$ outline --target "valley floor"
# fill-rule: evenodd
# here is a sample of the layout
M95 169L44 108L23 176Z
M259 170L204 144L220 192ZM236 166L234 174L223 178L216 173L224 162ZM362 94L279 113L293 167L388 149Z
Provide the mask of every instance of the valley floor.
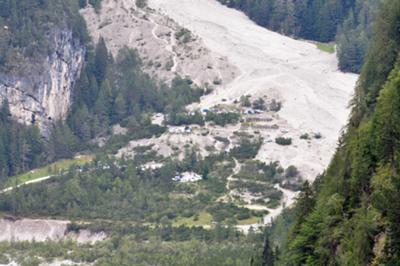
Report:
M31 205L39 209L38 199L43 199L43 205L53 195L53 211L58 215L61 207L78 217L100 217L111 224L98 223L99 235L85 235L89 242L106 238L103 228L119 233L95 244L104 254L92 254L92 263L108 262L109 254L116 252L107 245L112 241L122 255L128 249L136 254L139 249L164 250L167 258L172 244L190 254L198 245L197 241L202 241L202 249L210 254L236 253L245 240L246 246L243 257L249 258L255 250L252 238L257 238L258 244L262 243L262 235L249 228L260 228L271 223L285 208L293 204L303 178L312 181L325 170L336 148L338 139L349 115L349 104L358 75L341 73L338 69L336 55L318 49L316 44L292 39L270 31L256 25L241 13L223 6L213 0L148 0L149 9L135 9L134 0L104 0L103 9L97 14L92 7L81 12L87 23L91 36L95 41L102 35L114 56L124 45L137 50L147 67L146 71L153 76L160 75L162 81L170 82L177 74L184 76L188 74L197 85L212 84L213 91L188 107L187 115L197 110L206 121L204 125L168 126L166 114L155 114L151 122L165 129L158 137L129 140L115 150L115 156L103 156L110 160L98 161L89 156L67 161L61 166L44 167L14 178L12 183L0 190L0 197L5 197L3 204L8 208L14 194L29 199ZM62 239L70 230L65 221L39 220L28 220L14 221L0 220L0 240L22 239L43 241L48 237L54 240ZM245 138L251 139L250 144L257 146L257 153L248 157L240 158L233 152ZM222 115L234 113L239 117L236 122L223 125L206 120L207 113ZM243 96L252 102L261 99L270 107L277 102L281 108L259 110L244 107L241 103ZM53 258L67 257L73 249L76 260L85 261L76 244L57 243L65 246L62 254ZM175 35L187 28L194 36L187 44L180 44ZM1 243L0 250L14 250L22 258L26 251L17 244ZM129 138L128 130L117 124L114 134ZM147 250L141 254L145 259L157 263L151 252ZM42 254L49 243L39 243L37 254ZM202 178L199 173L208 162L207 178ZM194 146L197 153L192 161L189 153ZM18 190L16 183L33 187L32 192L24 186ZM279 144L277 139L290 140L290 144ZM66 175L60 170L74 165ZM94 193L100 198L89 202ZM55 195L62 195L66 202L58 199ZM184 253L189 265L192 258ZM60 173L62 178L49 178ZM212 242L213 251L205 240ZM26 207L24 212L30 214L30 208ZM81 166L93 161L87 168ZM237 228L248 234L239 234ZM183 182L185 175L190 181ZM66 204L76 200L77 204ZM15 232L24 229L20 235ZM238 237L237 243L230 243ZM85 200L90 203L80 204Z
M299 168L304 176L311 180L325 169L334 151L341 131L347 121L349 113L349 102L353 93L357 75L343 73L338 70L336 55L320 51L315 44L291 39L258 26L240 12L227 8L212 0L149 0L149 6L165 14L200 37L208 49L215 53L227 58L229 62L240 70L240 75L233 81L218 87L213 93L202 98L201 103L193 105L193 108L208 108L223 103L231 103L244 95L251 95L253 99L264 96L279 99L282 103L282 109L279 113L279 119L286 133L279 133L297 140L301 134L312 132L322 133L323 141L315 143L296 143L290 148L277 145L264 144L257 158L265 162L278 161L284 166L294 165Z

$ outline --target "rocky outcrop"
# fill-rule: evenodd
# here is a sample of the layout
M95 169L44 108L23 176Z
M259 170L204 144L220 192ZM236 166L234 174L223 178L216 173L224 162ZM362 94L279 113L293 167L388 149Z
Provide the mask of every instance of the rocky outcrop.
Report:
M5 241L9 242L30 241L42 242L48 240L56 241L69 240L73 240L79 243L93 243L104 240L107 236L104 232L92 232L88 230L81 230L72 232L68 230L69 221L42 219L20 219L18 220L6 218L0 220L0 242Z
M55 120L65 119L71 102L72 88L81 71L84 62L85 46L78 40L73 37L72 31L68 30L53 30L48 35L52 47L51 52L45 58L31 59L28 66L23 67L24 71L20 71L15 73L0 73L0 101L7 99L10 105L10 109L13 116L20 122L27 124L35 123L40 128L44 135L48 134L48 126Z

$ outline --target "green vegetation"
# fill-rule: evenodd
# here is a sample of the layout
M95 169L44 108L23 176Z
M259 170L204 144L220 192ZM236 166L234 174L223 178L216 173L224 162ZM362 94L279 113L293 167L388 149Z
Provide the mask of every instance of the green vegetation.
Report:
M182 227L175 229L166 227L153 230L146 228L140 228L132 229L114 237L108 241L91 246L87 245L78 245L72 242L17 243L0 243L0 254L5 254L14 258L22 265L38 265L42 262L50 262L56 259L63 258L86 264L96 265L154 265L167 266L174 265L179 266L196 265L200 266L219 265L233 266L242 265L249 265L249 261L253 261L253 265L261 265L262 239L262 234L252 234L245 236L239 234L230 228L225 229L220 227L213 230L193 229ZM7 262L7 256L0 256L0 262Z
M275 140L276 143L283 146L288 146L292 144L292 139L290 138L281 137L277 137Z
M233 176L233 180L229 184L229 189L236 191L242 195L245 193L250 193L252 197L251 203L259 205L264 205L270 208L275 208L279 206L281 202L283 194L279 189L275 187L278 183L281 187L295 191L299 191L301 187L302 181L301 177L296 167L290 166L285 170L280 166L278 162L268 164L255 160L247 160L242 162L241 167L239 172ZM238 195L237 200L243 200Z
M74 37L83 44L88 40L85 23L78 11L79 8L77 0L56 0L52 1L24 0L1 0L0 5L0 71L8 73L16 73L36 71L34 67L29 67L30 63L43 62L44 58L54 50L54 43L49 42L48 34L50 29L72 30Z
M141 62L136 52L125 48L121 50L115 60L110 56L103 40L100 40L93 55L88 58L88 63L77 84L75 90L74 105L67 121L69 126L80 141L87 141L97 136L109 134L110 126L118 123L127 128L130 134L136 134L152 124L147 113L171 112L171 118L183 110L183 106L198 100L204 91L199 88L192 86L192 82L187 79L175 78L170 88L165 85L159 86L147 75L141 71Z
M135 0L136 6L140 8L145 8L147 5L147 0Z
M183 112L178 113L172 112L168 115L167 119L167 123L170 125L178 126L185 125L191 125L195 124L203 126L205 123L203 115L199 112L189 113L183 111Z
M9 108L8 102L4 102L1 106L0 113L0 183L4 183L7 176L16 174L38 166L42 165L44 156L45 147L40 135L38 128L34 126L25 126L12 120Z
M194 216L187 218L182 217L173 222L173 226L177 226L178 227L182 225L190 227L197 226L210 226L212 222L213 218L212 215L207 212L203 211Z
M279 174L283 173L283 170L276 161L275 163L266 164L257 160L246 160L241 166L239 173L233 176L236 177L234 178L249 180L266 182L275 183L279 182L280 178Z
M267 110L267 107L264 99L263 98L259 98L255 100L252 104L254 109L261 110Z
M397 265L400 260L400 225L398 221L400 214L400 206L397 198L400 193L399 169L400 133L400 67L398 59L400 52L400 35L398 29L400 18L400 1L387 1L382 9L378 19L373 40L371 44L367 59L359 80L353 105L352 115L346 133L340 141L340 145L326 173L317 179L312 187L305 183L297 204L286 221L280 221L273 230L281 230L290 224L289 234L286 239L278 240L274 232L273 242L281 248L276 260L276 265Z
M102 219L119 221L126 220L138 223L171 224L177 221L194 221L199 218L201 213L210 213L214 221L226 224L235 224L237 220L248 219L252 213L247 209L241 208L225 203L216 203L216 200L226 193L226 179L231 173L232 165L229 158L224 155L213 155L202 159L193 151L187 151L185 158L182 162L158 158L165 166L155 170L143 170L139 165L153 158L148 158L146 154L150 150L145 153L140 153L131 161L116 161L108 159L96 159L91 163L82 167L73 164L67 172L63 172L56 178L40 183L22 187L0 197L0 210L18 215L29 216L42 216L65 217L69 219ZM178 172L195 171L201 174L205 180L195 183L182 183L171 181Z
M335 44L327 43L319 43L319 41L316 45L318 46L316 47L322 51L329 53L335 53Z
M337 50L340 69L344 71L356 72L360 72L366 57L369 44L372 38L373 32L373 25L377 19L376 18L381 5L386 1L383 0L357 0L354 5L353 10L343 22L341 26L338 29L338 33L336 37L336 41L338 45Z
M187 43L191 41L192 40L192 36L191 31L185 28L181 28L180 30L175 33L175 38L180 41L184 43Z
M47 166L32 170L28 172L18 175L10 177L4 187L9 187L32 180L52 175L58 175L62 171L67 171L70 167L75 166L82 166L88 163L92 160L92 157L86 155L84 156L79 156L73 159L66 159L60 160L51 164Z
M240 114L235 112L221 112L223 113L208 112L205 117L198 111L188 113L183 111L178 113L172 112L168 115L167 122L168 124L176 126L198 124L196 125L204 126L206 122L212 122L219 126L224 126L228 124L237 124L240 119Z
M242 137L239 142L239 144L230 150L230 155L236 158L241 160L246 159L253 159L258 153L259 149L260 149L263 142L264 141L260 138L256 140L250 140L252 139L246 137Z
M251 107L251 102L250 100L251 96L249 95L244 95L240 97L240 102L241 106L246 107Z
M301 139L305 140L309 140L311 138L310 135L311 134L305 133L301 135L300 138Z
M218 113L208 112L205 118L206 121L211 121L220 126L224 126L228 124L236 124L239 122L240 118L240 114L235 112Z
M25 186L0 196L0 210L19 216L43 216L80 221L69 226L69 230L74 231L84 229L107 232L109 239L94 245L78 245L74 242L14 243L0 243L0 254L6 254L19 262L29 265L61 258L83 263L94 263L94 265L127 265L147 263L159 265L211 265L246 265L251 260L259 265L263 237L261 233L254 233L244 236L230 225L258 221L266 213L249 210L232 204L217 202L226 192L226 178L231 175L234 162L225 155L213 155L202 159L193 151L188 150L182 162L159 158L155 158L165 164L161 169L143 171L139 165L153 159L151 146L136 147L137 153L132 161L103 159L95 158L92 162L81 167L69 161L59 162L60 167L72 164L68 171L63 172L56 178L40 183ZM174 183L171 178L177 172L193 170L203 174L205 180L195 183Z

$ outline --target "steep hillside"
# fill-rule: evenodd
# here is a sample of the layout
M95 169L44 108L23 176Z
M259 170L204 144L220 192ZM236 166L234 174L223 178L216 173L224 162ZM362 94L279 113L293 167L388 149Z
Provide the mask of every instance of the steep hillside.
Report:
M227 84L236 77L238 71L226 58L211 52L204 44L203 40L178 24L170 18L145 6L141 8L136 6L135 1L129 0L103 0L101 7L97 12L92 6L88 6L80 12L87 22L89 32L94 42L98 42L99 36L103 38L112 54L116 57L121 48L126 47L137 50L139 56L143 62L144 71L155 78L169 83L178 75L182 77L189 77L199 86L208 84L211 88L216 80Z
M49 125L54 121L66 118L71 102L72 89L84 64L86 33L85 25L77 12L78 6L76 1L54 1L50 2L30 1L17 1L5 0L0 2L0 55L0 101L8 100L11 112L20 122L28 124L35 124L40 127L45 135L49 135Z
M399 197L400 189L399 174L400 104L400 75L398 59L400 48L400 35L398 27L400 19L400 1L390 1L383 7L378 18L373 41L371 45L366 63L361 74L353 104L352 116L346 133L342 138L338 149L326 173L314 186L313 191L307 190L303 192L295 209L295 219L292 225L287 247L279 258L278 265L399 265L400 257Z

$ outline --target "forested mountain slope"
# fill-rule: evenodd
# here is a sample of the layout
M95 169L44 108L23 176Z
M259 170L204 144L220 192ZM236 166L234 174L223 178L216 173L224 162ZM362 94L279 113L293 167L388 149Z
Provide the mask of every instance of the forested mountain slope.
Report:
M70 97L75 82L78 77L83 66L86 48L85 46L88 40L85 23L78 13L79 6L77 1L24 1L1 0L0 6L0 101L6 100L10 103L11 114L21 122L27 124L34 124L41 128L44 135L49 135L49 129L48 125L57 120L65 119L71 102Z
M193 85L191 80L177 77L168 85L158 82L145 73L143 64L137 52L129 49L121 49L112 55L101 38L97 43L90 41L85 22L79 13L80 8L90 5L100 8L100 1L31 1L0 0L0 95L1 115L0 144L0 184L6 181L8 176L14 175L62 158L70 158L78 151L93 150L97 147L88 141L96 138L111 136L111 126L119 123L129 130L129 138L148 136L165 130L157 126L152 126L147 114L151 112L163 112L167 110L180 110L183 106L196 100L203 94L202 90Z
M322 0L304 0L300 1L286 0L217 0L230 7L236 8L243 11L253 20L260 25L284 34L295 37L324 42L330 42L336 40L338 44L338 54L341 71L359 72L361 68L371 35L371 26L381 0L332 0L328 1Z
M400 192L399 162L400 118L400 71L399 67L400 37L399 27L400 17L400 0L386 2L377 20L374 37L358 84L351 117L346 134L342 137L339 147L326 173L315 183L313 188L304 190L294 211L295 215L287 243L278 259L278 265L399 265L400 257L400 203L398 199Z

